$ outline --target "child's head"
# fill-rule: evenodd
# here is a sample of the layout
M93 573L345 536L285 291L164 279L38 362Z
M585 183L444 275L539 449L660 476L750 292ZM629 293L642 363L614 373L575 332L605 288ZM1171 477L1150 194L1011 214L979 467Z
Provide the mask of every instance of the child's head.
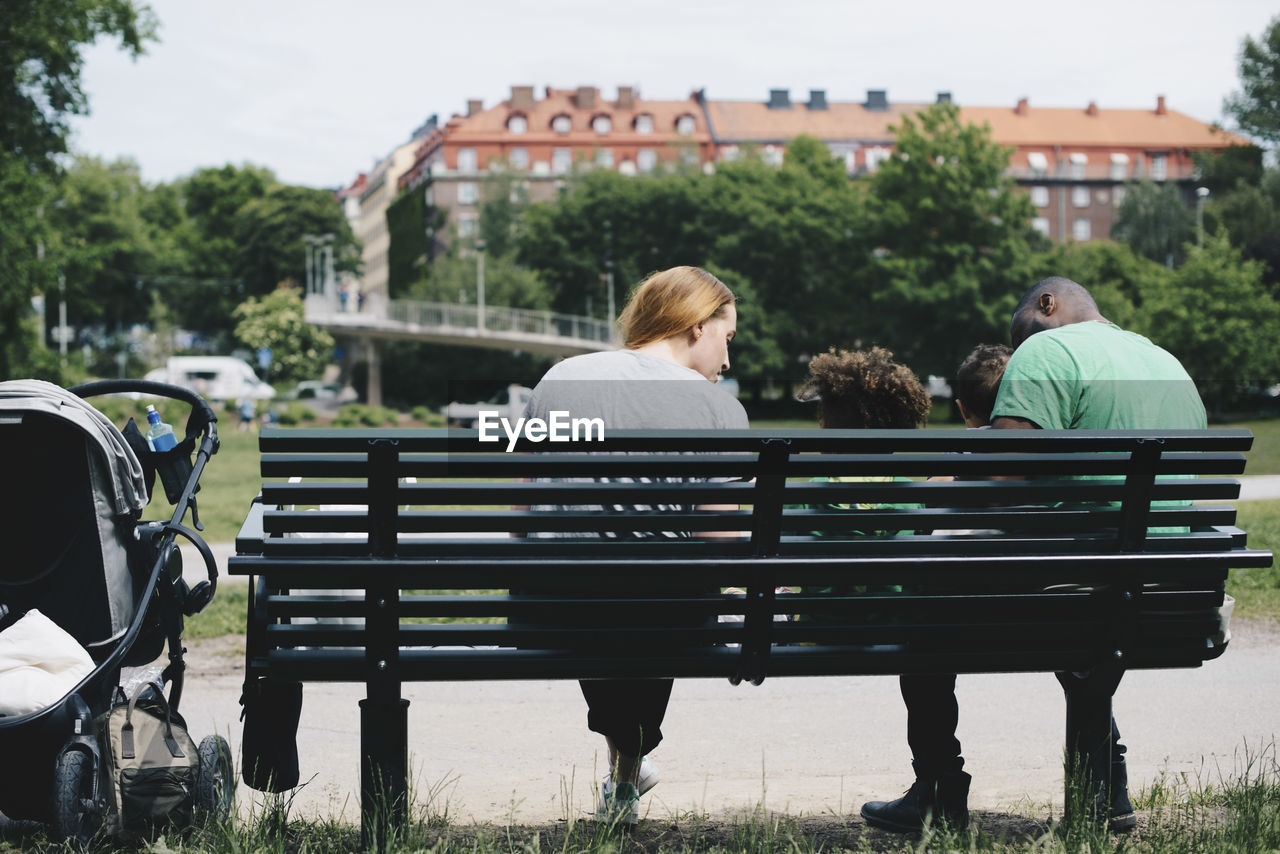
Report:
M989 424L1001 381L1012 350L1004 345L982 345L977 346L962 363L957 372L954 394L958 406L967 426L971 428Z
M868 350L850 351L834 349L814 357L809 363L810 378L798 396L802 400L816 400L819 404L819 423L825 428L870 428L874 429L915 428L925 423L930 407L930 397L917 377L906 367L893 361L891 351L874 346Z

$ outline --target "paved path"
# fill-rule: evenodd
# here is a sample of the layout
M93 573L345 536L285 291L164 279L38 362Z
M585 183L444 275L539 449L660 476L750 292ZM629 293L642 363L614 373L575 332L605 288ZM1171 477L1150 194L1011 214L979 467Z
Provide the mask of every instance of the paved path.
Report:
M722 680L680 680L676 686L664 730L666 740L653 756L663 781L645 800L652 817L749 809L760 803L795 814L849 813L867 799L896 796L910 781L909 755L904 738L905 716L893 677L773 679L759 687L730 685ZM418 803L458 821L545 822L590 809L593 782L603 769L602 741L585 729L585 706L575 683L561 682L407 684L411 749ZM1196 670L1142 671L1127 675L1116 697L1116 715L1128 744L1132 784L1144 787L1164 774L1212 781L1235 768L1247 747L1256 751L1276 740L1280 719L1280 636L1259 627L1240 627L1225 657ZM976 808L1009 810L1028 817L1044 816L1049 804L1061 806L1064 711L1061 690L1051 675L979 675L960 678L961 737L974 779L970 803ZM359 685L307 684L299 740L304 786L294 803L296 814L357 817ZM194 735L222 732L238 752L240 674L223 665L221 674L202 675L201 645L193 645L192 670L182 708Z

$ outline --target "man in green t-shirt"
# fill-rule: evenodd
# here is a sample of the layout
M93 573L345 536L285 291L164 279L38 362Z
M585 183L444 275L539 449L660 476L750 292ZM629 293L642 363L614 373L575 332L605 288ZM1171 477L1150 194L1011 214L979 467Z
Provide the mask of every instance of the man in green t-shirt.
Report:
M1029 289L1014 312L1010 329L1015 352L1008 363L993 410L994 429L1197 429L1206 427L1206 413L1192 379L1175 357L1140 335L1120 329L1102 316L1088 290L1070 279L1052 276ZM954 692L955 673L900 676L901 691L908 711L908 737L916 780L905 795L893 801L866 803L861 814L871 825L904 832L919 831L927 815L960 828L968 822L967 795L969 784L956 731L959 711ZM1128 795L1124 751L1113 719L1109 825L1113 830L1130 829L1137 824Z

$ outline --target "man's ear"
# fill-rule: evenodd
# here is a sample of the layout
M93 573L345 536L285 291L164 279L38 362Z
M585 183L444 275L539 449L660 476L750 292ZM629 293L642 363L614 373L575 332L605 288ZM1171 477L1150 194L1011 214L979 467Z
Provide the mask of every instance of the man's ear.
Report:
M1041 313L1046 316L1051 316L1057 310L1058 304L1053 294L1049 293L1041 294L1038 302Z

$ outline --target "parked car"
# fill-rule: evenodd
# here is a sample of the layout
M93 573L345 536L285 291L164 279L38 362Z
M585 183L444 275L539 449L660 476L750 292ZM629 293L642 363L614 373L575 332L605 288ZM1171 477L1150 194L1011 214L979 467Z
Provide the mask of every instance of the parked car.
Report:
M296 387L282 396L287 400L313 400L319 402L342 404L352 402L358 399L358 395L354 389L341 383L313 380L299 382Z
M473 427L477 425L480 411L497 412L498 416L513 421L522 416L533 391L522 385L512 384L497 393L487 401L478 403L469 403L451 402L440 410L450 426Z

